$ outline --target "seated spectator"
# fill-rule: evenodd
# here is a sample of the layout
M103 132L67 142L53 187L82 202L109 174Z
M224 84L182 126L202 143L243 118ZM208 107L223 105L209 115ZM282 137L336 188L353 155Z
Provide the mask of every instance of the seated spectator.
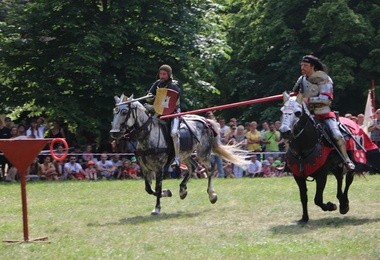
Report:
M89 161L93 161L94 163L94 155L92 151L92 147L91 145L87 145L85 150L82 155L83 163L87 164Z
M63 179L77 179L81 180L86 178L85 172L80 164L76 162L76 156L71 155L69 161L70 162L65 163L64 166L64 172Z
M119 174L120 170L121 170L122 162L120 159L120 155L118 154L113 154L112 157L111 161L113 165L115 168L114 172L114 176L112 177L116 178Z
M246 177L251 177L249 178L257 177L261 177L262 175L262 165L260 161L258 160L256 155L253 155L251 158L251 160L247 166L246 175Z
M235 176L233 172L233 164L231 162L225 161L224 160L223 165L225 176L225 178L235 178Z
M285 165L278 159L273 162L271 172L272 170L273 175L278 177L282 176L282 171L283 173L284 167Z
M18 172L16 168L12 164L9 168L6 176L5 179L6 182L16 182L16 180L18 177Z
M112 163L112 162L108 160L108 158L107 154L103 153L100 157L100 161L97 162L97 165L98 175L104 179L106 179L111 180L114 175L116 168Z
M28 181L32 180L32 181L41 179L39 177L39 160L37 156L32 163L28 168L27 171L26 180Z
M126 159L123 163L119 173L118 178L125 179L139 179L138 175L137 175L138 173L136 169L137 168L132 167L132 164L130 160Z
M51 161L51 157L50 156L46 156L44 159L43 163L39 165L39 175L40 179L45 180L58 180L58 174L54 165Z
M131 167L134 168L137 174L137 176L141 177L142 171L141 173L141 168L138 164L136 158L137 157L132 157L131 160Z
M91 160L90 159L87 163L87 166L85 170L86 178L90 180L97 180L97 171L95 162Z
M265 177L271 177L272 175L271 165L269 161L268 160L264 160L262 163L262 176Z

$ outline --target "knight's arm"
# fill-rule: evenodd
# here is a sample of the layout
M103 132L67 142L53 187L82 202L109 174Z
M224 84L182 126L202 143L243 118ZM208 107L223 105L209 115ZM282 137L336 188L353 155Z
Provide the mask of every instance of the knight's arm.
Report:
M297 93L302 92L302 81L304 76L300 76L296 82L292 90L292 91Z

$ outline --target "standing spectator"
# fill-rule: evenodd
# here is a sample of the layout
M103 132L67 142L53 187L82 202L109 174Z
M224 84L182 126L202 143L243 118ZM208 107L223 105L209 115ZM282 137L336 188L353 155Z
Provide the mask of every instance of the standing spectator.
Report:
M79 163L76 162L76 156L71 155L69 161L70 162L65 163L64 166L64 179L78 179L80 180L85 179L85 173L82 167Z
M19 124L17 128L18 136L26 136L26 129L24 125L23 124Z
M12 126L11 129L11 137L9 138L14 138L18 137L18 130L17 126Z
M279 147L278 142L280 141L281 135L280 137L280 132L275 129L275 124L272 122L270 122L269 125L269 131L266 131L264 134L263 141L261 141L265 144L266 148L266 152L273 152L278 153L279 151ZM273 155L268 155L271 156L276 156L276 154L271 154Z
M107 154L103 153L102 155L101 153L100 159L97 163L97 168L99 177L100 176L104 178L102 179L106 179L110 180L113 176L116 168L117 167L113 166L112 162L108 160L108 158Z
M357 117L357 123L360 127L360 128L364 129L365 125L364 124L364 114L360 113L362 114L358 114Z
M212 153L210 158L210 162L213 164L216 164L217 168L217 172L219 177L224 177L225 173L224 174L223 163L223 159L219 156L213 153ZM210 111L206 113L205 117L208 119L216 121L216 119L213 113L213 112ZM222 139L222 136L220 132L219 131L219 135L217 137L221 143L224 143ZM220 127L219 123L217 121L217 123L219 126Z
M259 177L262 176L262 165L260 161L258 160L256 155L253 155L251 158L251 160L247 166L246 177L251 177L251 178L255 177Z
M269 127L268 122L264 121L261 126L262 126L262 128L260 132L261 138L261 142L262 152L265 152L266 150L266 146L263 141L265 132L270 130ZM260 158L263 159L265 158Z
M90 159L87 163L87 166L85 170L86 178L90 180L97 180L97 169L95 168L96 166L95 162L91 160Z
M32 138L40 139L44 138L44 133L43 133L41 128L39 128L37 123L37 119L33 118L31 121L30 127L27 129L26 134L27 137Z
M235 118L231 118L229 122L229 125L232 126L233 125L237 127L238 126L237 119Z
M52 180L58 180L58 174L54 165L51 160L51 158L50 156L46 156L44 159L43 163L39 165L39 175L40 179L45 180L51 181Z
M48 131L47 136L49 138L66 138L64 130L61 126L58 120L54 120L51 127Z
M37 125L38 131L42 133L44 138L47 129L46 128L46 121L43 117L39 117L38 119L37 117Z
M4 121L0 119L0 139L7 139L11 138L11 129L9 128L8 127L10 119L11 118L6 117L4 120ZM6 171L7 167L10 168L9 166L9 162L8 161L4 155L0 155L0 181L5 179Z
M368 128L368 132L370 133L370 137L373 142L379 147L380 147L380 109L377 109L375 113L375 119L373 120Z
M230 130L229 125L228 127L225 123L225 119L223 118L219 118L218 122L220 126L220 136L222 144L226 144L225 141L225 136Z
M225 141L223 141L227 144L229 144L229 143L232 138L236 133L237 126L233 125L235 124L230 124L230 130L225 136Z
M249 132L246 133L247 143L247 149L248 151L257 152L261 152L261 135L259 131L257 129L257 123L256 121L252 121L249 126L250 128Z
M246 150L247 148L247 141L246 137L244 133L244 127L243 125L239 125L236 130L236 133L234 134L229 142L229 144L236 145L239 149ZM243 177L243 171L242 167L239 166L234 164L233 167L233 172L236 178L240 178Z

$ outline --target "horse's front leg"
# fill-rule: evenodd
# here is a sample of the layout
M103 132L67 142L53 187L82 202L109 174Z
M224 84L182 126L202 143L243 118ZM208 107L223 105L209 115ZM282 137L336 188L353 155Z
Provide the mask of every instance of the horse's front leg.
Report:
M160 213L161 207L160 200L162 196L162 184L163 174L162 170L161 170L156 173L156 183L155 188L156 204L154 209L153 209L151 213L152 215L156 215Z
M323 193L326 185L327 179L327 173L323 172L322 172L315 178L316 184L316 193L314 199L314 203L320 207L324 211L333 211L337 209L337 205L331 202L323 203Z
M151 186L152 180L151 176L147 175L149 174L144 174L145 189L148 194L152 195L156 195L155 192L156 191L153 191Z
M303 214L301 219L296 222L299 224L306 224L308 221L309 220L307 204L308 203L307 190L306 179L301 177L294 176L294 178L299 188L300 199L301 201Z
M350 171L346 173L346 182L344 191L340 199L339 200L340 205L339 206L339 210L341 214L346 214L349 210L349 205L348 192L349 188L353 181L354 177L354 172L352 171Z

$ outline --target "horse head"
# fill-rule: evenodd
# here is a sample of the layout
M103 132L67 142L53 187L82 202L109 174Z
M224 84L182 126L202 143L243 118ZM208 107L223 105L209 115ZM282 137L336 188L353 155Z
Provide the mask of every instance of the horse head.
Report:
M303 113L302 96L300 95L291 97L288 93L284 92L283 95L284 104L282 108L281 109L282 112L281 123L279 130L283 138L288 139L289 139L290 135L293 131L293 127L296 125L300 118Z
M112 128L110 131L111 137L117 139L123 137L126 133L128 131L135 127L138 122L139 117L137 111L143 111L145 115L146 108L138 101L133 99L133 95L128 98L123 93L120 97L116 96L114 97L116 105L113 111L114 117L113 115Z

